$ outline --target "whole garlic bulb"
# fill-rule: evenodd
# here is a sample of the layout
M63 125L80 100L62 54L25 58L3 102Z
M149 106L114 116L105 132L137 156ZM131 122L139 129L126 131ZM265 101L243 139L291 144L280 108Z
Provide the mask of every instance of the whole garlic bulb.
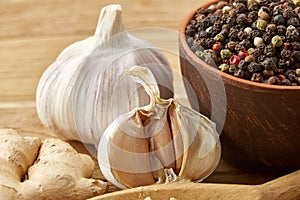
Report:
M221 153L221 148L219 138L215 124L206 117L199 113L187 107L180 105L175 99L162 99L155 79L150 70L144 67L134 67L127 72L135 77L136 81L142 84L150 98L150 104L142 107L138 107L127 113L121 115L108 126L100 140L98 147L98 162L101 170L106 179L116 186L122 189L152 184L159 180L164 180L169 182L170 176L174 179L201 180L211 174L215 169L219 161Z
M135 65L143 65L152 70L161 85L161 91L165 97L172 97L172 78L170 75L171 71L167 61L163 54L150 44L127 33L123 24L120 5L110 5L105 7L101 10L97 27L94 36L72 44L62 51L55 61L47 69L43 74L39 82L36 94L36 103L38 116L44 125L55 130L69 139L79 140L83 142L98 145L99 140L103 132L114 119L121 114L129 111L135 107L147 104L149 99L146 94L137 84L133 84L127 81L123 71Z

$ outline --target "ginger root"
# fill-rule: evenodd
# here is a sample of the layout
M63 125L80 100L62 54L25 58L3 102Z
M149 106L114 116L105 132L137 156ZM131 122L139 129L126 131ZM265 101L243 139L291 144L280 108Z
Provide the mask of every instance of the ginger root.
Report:
M15 131L11 129L0 129L0 199L19 199L23 200L44 199L85 199L105 193L108 189L108 184L100 180L91 179L95 164L89 156L84 154L80 154L69 144L58 139L53 138L42 141L38 138L34 137L22 137Z

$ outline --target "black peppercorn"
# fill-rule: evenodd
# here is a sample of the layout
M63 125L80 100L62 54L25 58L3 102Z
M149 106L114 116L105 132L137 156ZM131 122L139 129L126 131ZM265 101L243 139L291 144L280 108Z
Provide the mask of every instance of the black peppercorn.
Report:
M284 25L278 25L277 27L277 31L278 35L285 35L286 33L286 26Z
M298 51L293 51L293 57L295 62L300 62L300 50L296 50Z
M248 19L249 21L253 21L257 20L258 16L258 12L256 11L252 11L248 13Z
M263 82L263 78L261 74L259 73L253 73L251 79L251 81L256 82L262 83Z
M291 81L288 79L284 79L281 81L281 85L291 86L289 85L291 85Z
M292 82L297 82L297 78L295 70L287 70L285 74L286 78L288 79Z
M237 70L238 69L236 65L230 65L229 69L229 73L232 74L234 74Z
M242 70L247 70L248 69L248 65L250 65L246 62L244 61L246 60L241 60L238 65L238 68Z
M248 23L247 15L245 14L238 14L236 18L236 23L243 26L246 26Z
M275 70L276 68L276 64L273 59L268 57L269 58L265 58L262 62L262 66L263 65L265 70Z
M229 51L234 51L235 47L237 43L235 41L232 41L228 42L225 46L225 48L231 50Z
M262 54L257 57L257 62L263 62L265 60L266 56L267 55Z
M281 15L278 15L274 16L273 20L275 24L280 25L280 24L284 24L285 22L285 18Z
M291 25L287 27L286 33L285 35L287 40L292 41L297 41L299 38L299 34L298 30L293 26Z
M272 35L275 35L276 33L276 25L274 24L269 24L266 28L266 32Z
M246 4L242 3L236 3L235 6L236 11L237 9L237 13L245 13L247 10Z
M239 44L243 46L245 49L249 49L251 47L251 43L250 40L246 39L242 40Z
M262 38L265 44L266 43L270 43L273 36L272 35L265 32L262 37Z
M281 57L285 59L287 59L291 57L292 56L292 52L291 51L286 49L282 49L281 53Z
M258 37L262 36L262 33L258 30L253 30L250 34L251 39L255 39L253 38Z
M295 13L294 12L292 8L293 7L286 7L283 11L282 15L283 15L284 18L288 19L294 16Z
M295 27L299 27L300 26L300 22L298 18L297 17L293 17L291 18L287 21L287 25L291 25Z
M265 79L267 79L274 75L274 71L272 70L263 70L262 75L264 78Z
M245 76L245 71L240 69L238 69L234 72L234 76L241 78L244 78Z
M251 62L248 66L248 71L252 73L255 73L262 72L263 68L264 67L260 64L255 62Z
M248 5L248 10L251 11L257 11L259 9L259 5L255 2L252 3Z
M275 6L272 12L272 13L274 16L278 15L282 15L283 13L283 9L277 5L278 6Z
M270 57L275 55L276 50L274 46L270 44L266 46L264 50L264 53L265 55Z

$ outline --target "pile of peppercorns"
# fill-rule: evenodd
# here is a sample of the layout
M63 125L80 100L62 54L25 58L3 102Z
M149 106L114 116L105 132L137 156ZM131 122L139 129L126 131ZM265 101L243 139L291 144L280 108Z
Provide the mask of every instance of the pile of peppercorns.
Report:
M194 17L187 26L186 31L187 42L193 52L200 58L212 66L216 66L219 70L237 77L250 80L256 82L279 85L289 85L293 86L300 85L300 46L299 42L300 38L300 0L235 0L230 2L220 1L206 9L201 8L195 13Z

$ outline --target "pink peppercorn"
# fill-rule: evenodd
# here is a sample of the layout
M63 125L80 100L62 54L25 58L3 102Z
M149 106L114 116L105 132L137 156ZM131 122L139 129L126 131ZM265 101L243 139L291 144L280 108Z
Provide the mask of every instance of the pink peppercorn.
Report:
M229 61L231 65L238 65L240 61L241 60L239 56L235 55L231 56L231 57Z
M277 77L281 80L283 80L287 78L282 74L278 74Z
M215 51L218 51L220 49L221 45L221 43L220 42L216 42L212 45L212 49Z
M247 51L243 49L244 50L240 50L238 54L238 57L242 58L240 59L244 59L248 56L248 52Z

